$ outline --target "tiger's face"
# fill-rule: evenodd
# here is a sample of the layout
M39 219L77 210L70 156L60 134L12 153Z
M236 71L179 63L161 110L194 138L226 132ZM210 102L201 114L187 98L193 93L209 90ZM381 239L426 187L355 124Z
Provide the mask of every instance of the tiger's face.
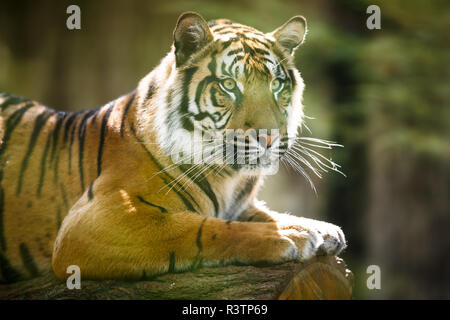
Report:
M174 32L174 48L176 60L176 75L172 92L168 97L170 110L167 114L167 132L175 133L168 139L170 154L179 154L178 160L199 158L207 164L220 164L227 165L235 170L245 170L254 174L272 169L292 143L303 116L301 100L304 85L299 73L293 64L293 53L303 40L306 29L305 20L301 17L295 17L273 32L265 34L250 27L233 23L227 20L218 20L207 23L198 14L188 13L180 17Z

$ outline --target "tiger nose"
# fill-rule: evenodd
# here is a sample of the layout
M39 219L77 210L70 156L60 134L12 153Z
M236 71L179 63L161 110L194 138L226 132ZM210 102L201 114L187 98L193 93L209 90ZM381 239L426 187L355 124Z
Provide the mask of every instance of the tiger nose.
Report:
M280 137L280 133L271 134L269 135L265 133L261 133L259 134L258 135L258 140L260 144L268 148L269 147Z

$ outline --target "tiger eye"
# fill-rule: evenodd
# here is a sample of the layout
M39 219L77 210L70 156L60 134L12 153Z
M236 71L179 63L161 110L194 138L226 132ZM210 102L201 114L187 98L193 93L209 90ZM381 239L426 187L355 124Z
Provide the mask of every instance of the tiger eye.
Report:
M236 88L236 82L232 79L230 78L226 78L228 79L223 80L222 84L225 89L231 91Z
M281 85L282 84L280 79L274 79L272 82L271 88L272 86L272 91L278 91L280 89Z

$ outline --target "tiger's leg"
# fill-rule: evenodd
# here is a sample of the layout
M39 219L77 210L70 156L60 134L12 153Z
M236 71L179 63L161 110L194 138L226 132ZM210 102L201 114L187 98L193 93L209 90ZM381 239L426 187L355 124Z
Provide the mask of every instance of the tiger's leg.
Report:
M205 217L189 211L170 213L141 201L136 202L130 208L116 197L98 196L88 201L86 195L76 203L64 220L55 242L52 265L56 276L62 279L67 278L66 270L69 265L76 265L80 267L82 278L134 278L168 272L185 270L200 265L222 265L234 263L253 264L272 264L295 260L306 260L314 255L318 246L318 239L315 234L293 228L281 228L275 223L264 223L229 221L211 217Z
M302 230L306 230L311 233L318 233L320 240L318 254L337 255L346 248L346 243L345 236L340 227L329 223L312 219L274 212L261 205L256 206L252 206L241 214L239 217L239 221L244 221L277 223L277 224L281 230L295 228L300 231Z

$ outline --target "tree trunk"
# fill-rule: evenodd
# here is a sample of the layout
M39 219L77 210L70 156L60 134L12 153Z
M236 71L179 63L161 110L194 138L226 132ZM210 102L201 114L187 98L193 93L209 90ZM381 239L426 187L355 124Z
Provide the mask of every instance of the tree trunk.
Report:
M0 299L266 299L350 299L352 295L353 274L346 267L342 259L334 257L317 257L306 263L287 263L280 265L264 267L244 266L232 266L213 268L202 268L190 272L162 275L147 281L132 282L107 280L101 281L81 280L81 290L69 290L64 282L57 279L50 273L31 280L5 285L0 285Z

